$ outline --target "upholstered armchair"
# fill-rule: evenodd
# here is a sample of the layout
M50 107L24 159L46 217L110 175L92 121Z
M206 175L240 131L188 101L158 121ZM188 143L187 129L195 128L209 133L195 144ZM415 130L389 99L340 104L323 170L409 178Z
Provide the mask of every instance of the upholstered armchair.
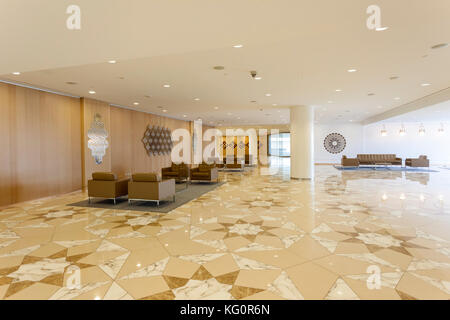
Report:
M92 179L88 181L88 190L89 204L92 198L99 198L112 199L116 205L116 198L127 195L128 193L128 178L118 179L114 173L106 172L96 172L92 174Z
M190 180L193 181L217 182L219 181L218 172L218 168L214 165L216 164L209 165L205 163L202 163L196 168L190 170Z
M405 166L414 167L428 167L430 166L430 162L426 155L422 155L418 157L420 158L415 159L413 158L407 158L405 161Z
M175 180L173 179L163 180L157 175L153 173L137 173L132 175L132 180L128 182L128 188L129 192L128 199L130 205L133 200L140 201L155 201L159 207L160 201L170 198L175 202Z
M344 155L342 158L341 163L342 166L347 167L358 167L359 165L359 160L356 158L346 158L348 157Z
M179 164L172 163L172 165L171 166L166 168L162 168L162 178L165 179L174 179L178 182L186 180L189 178L189 173L190 169L187 165L183 163Z

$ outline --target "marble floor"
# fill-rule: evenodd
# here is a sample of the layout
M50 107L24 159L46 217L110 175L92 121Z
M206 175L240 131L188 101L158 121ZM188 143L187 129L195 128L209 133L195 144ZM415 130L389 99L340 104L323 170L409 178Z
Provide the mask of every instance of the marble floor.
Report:
M424 173L367 171L341 172L330 166L316 166L315 183L289 180L288 159L272 160L272 171L269 175L266 168L254 168L243 173L235 172L221 173L221 180L228 183L167 214L74 207L66 205L85 199L87 194L81 192L19 204L0 210L0 299L450 299L450 171L437 169L441 172Z

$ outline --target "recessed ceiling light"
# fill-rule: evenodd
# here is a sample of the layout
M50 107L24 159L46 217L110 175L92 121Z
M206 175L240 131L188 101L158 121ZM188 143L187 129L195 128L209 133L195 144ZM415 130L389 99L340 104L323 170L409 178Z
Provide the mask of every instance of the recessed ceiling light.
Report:
M437 49L444 48L448 46L448 43L442 43L434 45L430 48L433 49Z
M384 107L380 105L376 107L378 108L379 109L380 109Z
M137 106L138 104L139 106L139 102L134 102L133 104Z
M265 96L269 97L273 95L269 93L267 93L266 92Z
M238 45L233 45L233 48L241 48L244 46L241 44L236 44Z
M12 72L13 75L19 75L22 73L18 72Z
M165 113L167 113L168 110L165 109L161 110Z
M194 98L195 101L199 101L201 99L199 98Z
M261 80L263 78L259 76L257 76L253 79L257 80Z
M381 27L374 29L377 31L384 31L390 28L388 27Z
M421 86L426 87L426 86L430 86L432 84L428 83L422 83Z
M341 90L343 89L337 89L334 91L339 92L343 91Z
M188 117L186 116L188 115L183 115L184 118Z
M396 101L400 100L400 97L395 97L394 100L398 100Z
M353 122L353 120L349 120L349 122Z
M347 71L350 73L356 72L358 70L356 69L348 69Z
M96 91L92 90L91 90L90 89L89 94L93 94L91 95L96 94Z
M163 87L165 88L169 88L172 86L169 84L164 84Z
M278 105L275 103L271 105L276 106Z
M328 103L331 104L334 102L330 100L329 99Z
M108 63L111 64L116 64L117 61L115 60L109 60Z
M238 120L242 119L240 118L242 117L237 117Z
M216 107L213 108L216 110L218 110L220 108L216 106Z

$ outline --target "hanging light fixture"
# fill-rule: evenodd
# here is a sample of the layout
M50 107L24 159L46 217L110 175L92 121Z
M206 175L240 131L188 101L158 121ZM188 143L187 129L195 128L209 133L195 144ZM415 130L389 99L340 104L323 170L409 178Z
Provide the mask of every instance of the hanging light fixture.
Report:
M383 127L381 131L381 136L385 137L386 135L387 137L387 132L385 124L383 124Z
M443 135L444 133L444 127L443 123L441 123L441 127L438 129L438 133L439 135Z
M405 136L406 134L406 130L403 123L402 124L401 129L399 131L399 135L401 136Z
M95 114L93 123L88 131L87 135L89 139L88 142L88 147L91 151L91 153L95 160L96 164L101 164L102 160L106 153L106 149L108 148L109 144L107 140L108 134L104 127L104 123L101 121L101 117L99 114Z
M419 130L419 136L425 136L425 129L423 125L423 123L421 123Z

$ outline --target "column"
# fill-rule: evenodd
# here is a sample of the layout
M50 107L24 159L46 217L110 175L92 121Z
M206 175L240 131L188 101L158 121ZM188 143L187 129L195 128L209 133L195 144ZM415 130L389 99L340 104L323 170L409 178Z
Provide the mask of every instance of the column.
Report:
M291 179L303 179L312 180L314 177L314 110L312 106L294 106L290 108L290 130L291 138L290 136L291 150Z

